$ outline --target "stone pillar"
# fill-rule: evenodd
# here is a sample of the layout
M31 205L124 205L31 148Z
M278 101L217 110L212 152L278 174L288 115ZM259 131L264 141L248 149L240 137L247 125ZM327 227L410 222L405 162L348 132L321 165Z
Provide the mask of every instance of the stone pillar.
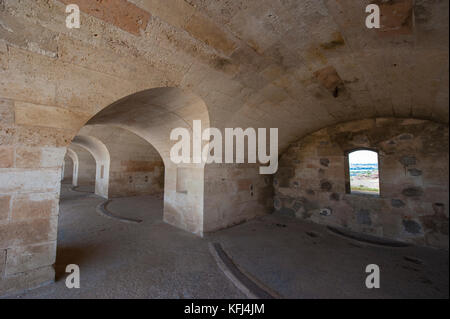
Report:
M19 125L16 120L22 116L14 109L14 101L6 99L0 99L0 296L40 285L54 280L54 272L53 265L55 261L61 169L66 149L50 136L60 134L56 129Z
M61 171L60 162L48 159L48 154L41 154L39 161L41 167L33 167L34 164L19 163L18 155L22 151L20 145L14 149L16 161L13 167L6 168L3 161L0 170L0 295L33 287L54 280L54 272L53 265L55 261L59 199L59 192ZM54 149L55 154L59 154L62 161L64 149ZM42 150L36 148L27 150L32 154L39 154Z

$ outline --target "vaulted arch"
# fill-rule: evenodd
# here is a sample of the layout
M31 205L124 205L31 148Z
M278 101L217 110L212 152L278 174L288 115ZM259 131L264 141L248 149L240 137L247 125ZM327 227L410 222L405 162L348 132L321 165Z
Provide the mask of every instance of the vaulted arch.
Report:
M90 136L79 135L74 138L72 142L75 145L77 145L85 149L91 153L94 158L96 162L95 187L95 194L108 199L108 186L109 176L110 156L108 150L104 144L98 139L94 137Z
M176 128L186 128L192 134L192 120L201 120L203 129L209 128L209 113L205 103L201 98L190 91L172 87L160 87L139 92L121 99L105 108L88 121L88 125L100 124L117 126L130 131L144 139L154 146L161 156L165 164L164 201L164 220L171 224L199 235L203 235L204 163L196 164L174 164L170 158L170 150L173 144L170 138L171 131ZM184 185L181 191L179 185Z
M76 152L69 148L67 148L67 156L72 160L73 164L72 181L72 185L76 187L77 185L78 187L78 174L79 164L79 160L78 156Z

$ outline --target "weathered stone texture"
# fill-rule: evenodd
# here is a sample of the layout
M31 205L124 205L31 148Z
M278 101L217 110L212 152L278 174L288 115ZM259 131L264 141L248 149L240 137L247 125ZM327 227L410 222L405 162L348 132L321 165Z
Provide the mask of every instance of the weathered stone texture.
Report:
M393 239L440 247L448 247L448 170L448 127L434 122L385 118L381 119L357 121L345 123L323 129L303 138L290 147L280 159L280 168L275 177L275 192L278 203L275 208L280 211L290 210L300 218L368 233ZM380 197L345 193L345 153L359 147L366 147L379 151ZM428 139L429 134L434 134L433 147L424 148L424 140ZM321 216L318 209L332 207L332 216ZM295 176L285 174L291 170L295 170Z
M6 126L14 124L14 111L13 107L14 107L13 101L5 99L0 99L0 123L2 126Z
M42 169L40 170L16 170L2 171L0 177L0 193L13 193L42 192L49 192L58 193L59 191L60 169Z
M49 218L39 218L27 220L12 221L9 223L0 223L0 248L5 248L17 246L27 245L44 242L52 241L56 241L57 217L53 216Z
M62 129L71 129L78 130L88 119L87 115L61 108L43 106L27 103L20 103L16 102L15 115L15 120L17 125L40 126Z
M141 9L129 2L125 0L92 1L90 0L60 0L67 4L77 4L80 8L83 11L87 14L91 15L114 25L126 31L136 35L140 35L140 29L144 30L148 22L150 15L149 13Z
M56 241L50 243L27 246L15 247L7 250L6 269L5 275L8 276L13 275L19 273L26 272L38 268L46 266L51 266L55 262L56 252Z
M0 282L0 296L6 295L10 293L20 291L37 287L54 281L55 276L55 272L53 266L44 266L46 267L37 268L23 273L19 273L11 276L5 277Z
M218 164L211 164L206 167L205 186L204 213L204 231L209 232L239 224L256 217L261 216L271 211L273 206L273 198L272 177L258 174L259 167L255 165L234 165L230 167L224 167Z
M8 219L10 210L11 196L7 195L0 195L0 222L5 220Z
M57 194L31 194L29 195L18 195L14 197L12 205L12 214L11 218L13 221L18 220L29 220L38 218L49 218L52 216L57 215L58 202L59 198L58 198Z
M12 147L1 147L0 145L0 168L9 168L14 167L14 148Z

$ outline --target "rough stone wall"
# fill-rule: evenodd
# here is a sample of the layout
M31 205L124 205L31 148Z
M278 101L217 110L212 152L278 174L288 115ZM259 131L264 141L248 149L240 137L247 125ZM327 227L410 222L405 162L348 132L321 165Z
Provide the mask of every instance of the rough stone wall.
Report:
M54 280L54 270L52 266L55 260L56 244L57 222L61 173L61 164L66 150L62 146L65 137L58 136L50 129L42 128L41 135L32 127L22 127L17 124L17 118L14 112L15 104L13 100L0 98L0 295L9 292L28 288ZM0 74L0 82L4 81L4 77ZM0 73L2 68L0 62Z
M231 165L209 164L205 170L204 232L210 232L235 225L265 214L270 213L273 209L273 198L272 175L259 175L259 166L247 164L235 165Z
M313 222L347 228L356 231L417 244L448 248L449 188L449 153L448 126L421 120L407 119L378 118L367 120L349 122L322 129L292 144L282 156L280 162L280 168L274 180L275 190L275 208L280 211ZM365 147L378 150L379 158L380 196L350 194L346 193L345 160L345 152L360 147ZM321 208L330 208L332 212L330 216L324 216L319 213Z
M139 195L159 195L163 194L164 188L164 165L160 158L147 158L143 157L139 159L134 158L129 160L122 160L119 167L110 170L110 184L109 193L110 197L136 196Z

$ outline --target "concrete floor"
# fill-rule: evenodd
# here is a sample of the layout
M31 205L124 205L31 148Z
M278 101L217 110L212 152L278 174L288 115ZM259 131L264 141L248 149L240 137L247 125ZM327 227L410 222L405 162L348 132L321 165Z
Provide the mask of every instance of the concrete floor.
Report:
M329 232L322 226L305 223L290 217L274 214L200 238L166 224L162 220L162 198L147 196L115 199L107 206L110 210L129 218L143 219L141 224L129 224L99 215L94 208L104 200L94 195L69 191L68 185L63 185L61 199L56 268L57 276L55 283L16 295L11 298L244 298L243 294L234 286L218 267L208 248L208 242L219 242L237 265L285 298L449 298L448 251L414 247L400 248L379 247L343 238ZM81 288L68 290L64 285L66 264L79 264L81 272ZM381 289L365 289L365 266L374 263L381 267Z

